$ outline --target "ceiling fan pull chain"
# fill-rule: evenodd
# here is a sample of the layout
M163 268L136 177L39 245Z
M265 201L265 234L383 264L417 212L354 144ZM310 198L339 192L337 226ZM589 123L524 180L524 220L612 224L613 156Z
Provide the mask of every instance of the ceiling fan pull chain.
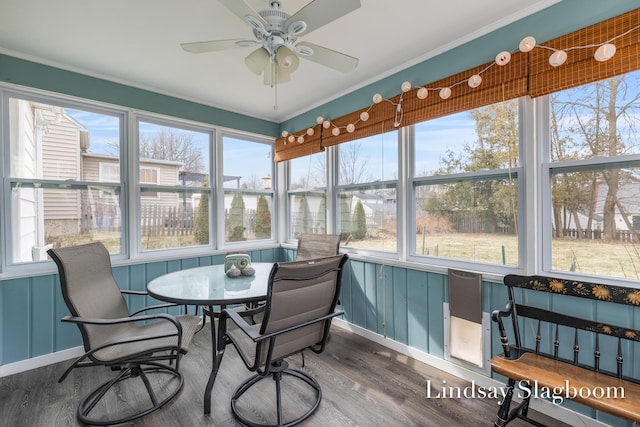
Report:
M271 62L273 68L272 77L273 75L272 81L272 85L274 88L274 110L278 110L278 68L276 65L275 60Z

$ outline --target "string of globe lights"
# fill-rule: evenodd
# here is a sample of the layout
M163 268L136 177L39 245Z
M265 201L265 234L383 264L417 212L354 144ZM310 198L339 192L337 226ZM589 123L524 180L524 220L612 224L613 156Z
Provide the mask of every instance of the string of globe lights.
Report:
M537 43L534 37L528 36L522 39L517 49L524 53L529 52L535 48L547 49L553 52L549 58L549 64L553 67L558 67L564 64L568 57L567 52L572 50L596 48L593 57L597 62L606 62L616 54L616 46L612 43L617 39L639 29L640 24L610 39L599 44L593 44L581 46L575 46L564 49L558 49ZM318 115L316 123L326 129L331 128L332 136L339 136L344 129L349 133L353 133L360 122L366 122L369 118L369 111L377 104L387 101L396 107L393 124L396 128L401 126L403 115L402 105L403 95L412 89L412 84L406 81L401 84L401 93L397 103L385 98L379 93L374 94L372 98L373 103L359 115L359 119L344 126L337 126L332 121ZM452 95L452 88L466 83L471 88L477 88L482 82L482 74L494 66L504 66L508 64L511 58L511 51L502 51L496 55L495 60L477 73L465 79L446 87L440 87L432 88L424 86L420 87L416 93L417 98L423 100L427 98L430 91L436 91L441 99L446 100ZM313 136L315 132L313 126L297 135L284 130L282 134L284 144L296 142L303 144L306 136Z

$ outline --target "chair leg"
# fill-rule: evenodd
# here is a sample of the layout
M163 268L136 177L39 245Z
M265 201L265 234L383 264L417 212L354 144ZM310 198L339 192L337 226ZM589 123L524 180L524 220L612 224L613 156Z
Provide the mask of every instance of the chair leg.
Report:
M278 426L282 426L282 409L281 388L281 384L282 372L275 372L273 375L274 381L275 379L276 393L277 420Z
M502 403L500 405L497 416L497 419L495 423L495 427L502 427L506 426L509 421L509 411L513 394L515 384L515 380L509 378L507 385L507 392Z

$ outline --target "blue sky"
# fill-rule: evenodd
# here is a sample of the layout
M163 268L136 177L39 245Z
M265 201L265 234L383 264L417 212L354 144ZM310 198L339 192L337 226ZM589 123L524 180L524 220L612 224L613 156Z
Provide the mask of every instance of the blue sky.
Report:
M475 139L475 125L468 113L461 113L416 125L416 136L415 159L416 171L433 170L437 169L447 149L460 150L463 145L473 143ZM252 176L260 178L272 173L271 152L270 146L229 137L224 137L225 162L223 166L225 175L243 176L243 180L250 180ZM359 156L365 164L367 174L375 179L390 180L397 179L397 169L396 135L395 131L367 138L360 141ZM120 139L119 117L71 109L66 109L68 114L90 131L90 151L99 154L115 155L113 143ZM191 134L198 147L208 155L208 133L170 127L175 132L183 132ZM149 135L160 130L163 126L142 121L140 129L143 134ZM308 175L313 167L319 167L310 161L300 164L301 169L293 172L295 181L297 175Z

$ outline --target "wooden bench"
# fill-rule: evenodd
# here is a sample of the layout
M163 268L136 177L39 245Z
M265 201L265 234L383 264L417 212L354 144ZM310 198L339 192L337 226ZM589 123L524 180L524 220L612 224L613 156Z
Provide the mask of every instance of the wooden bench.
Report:
M593 408L636 423L640 423L640 379L623 374L632 370L634 361L630 359L630 366L624 367L625 355L640 351L640 330L572 316L522 303L516 303L515 288L572 296L566 299L566 304L589 304L590 300L606 301L634 307L634 319L640 318L640 289L613 286L536 276L507 275L503 280L508 289L509 300L504 310L494 310L492 318L498 325L503 353L492 358L491 363L492 371L508 378L505 397L499 408L495 426L504 426L514 419L519 418L537 426L545 426L527 416L531 397L547 398L556 403L570 399ZM523 400L511 410L511 404L514 394ZM527 291L521 300L533 299L533 294ZM507 328L513 336L513 340L509 341ZM503 322L507 316L512 322ZM561 338L567 338L566 342L561 342Z

